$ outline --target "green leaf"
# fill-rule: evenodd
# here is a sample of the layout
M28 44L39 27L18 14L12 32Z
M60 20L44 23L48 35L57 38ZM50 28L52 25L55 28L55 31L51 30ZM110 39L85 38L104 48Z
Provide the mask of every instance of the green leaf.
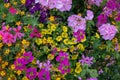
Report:
M89 69L88 71L90 75L90 76L96 78L94 77L98 77L98 75L97 70L93 69Z

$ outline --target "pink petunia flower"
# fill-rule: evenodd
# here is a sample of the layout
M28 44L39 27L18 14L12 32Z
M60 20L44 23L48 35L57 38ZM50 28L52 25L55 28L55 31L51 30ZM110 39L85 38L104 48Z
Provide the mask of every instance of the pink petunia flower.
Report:
M7 44L10 44L15 42L14 39L14 37L11 33L5 32L2 37L3 42Z
M13 28L13 30L15 33L14 38L16 42L16 38L17 38L21 39L24 35L25 34L20 32L21 28L21 26L16 27L18 28Z
M9 12L13 15L17 13L17 11L14 7L10 7L9 10Z
M94 17L93 11L89 10L87 10L87 16L84 18L87 20L92 20Z

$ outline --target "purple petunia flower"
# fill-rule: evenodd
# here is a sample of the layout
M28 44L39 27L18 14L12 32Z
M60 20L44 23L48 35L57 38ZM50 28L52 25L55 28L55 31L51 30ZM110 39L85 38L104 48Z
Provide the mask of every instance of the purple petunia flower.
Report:
M32 57L32 52L28 51L30 52L25 52L23 55L24 59L25 59L24 63L28 64L28 63L33 61L34 59L33 55Z
M116 34L118 30L117 29L114 25L110 25L109 23L105 24L104 24L98 28L98 29L100 33L101 36L102 34L103 39L108 40L112 40Z
M52 64L50 64L50 60L47 60L47 62L43 64L45 68L46 72L47 71L51 70Z
M106 4L107 8L111 9L113 11L117 9L117 4L116 0L108 0L108 2Z
M61 63L60 63L58 67L58 70L60 70L62 74L69 73L70 71L70 67L69 66L71 65L68 66Z
M50 80L50 72L45 70L46 69L41 69L39 73L38 72L38 76L39 80Z
M82 59L78 61L83 65L86 64L88 64L89 66L94 63L92 61L93 59L93 57L86 57L83 55L82 54Z
M33 67L29 68L26 70L26 76L31 80L35 79L37 75L37 69L35 68L31 68Z
M92 20L94 17L93 11L89 10L87 10L87 16L84 18L87 20Z
M26 66L25 59L23 58L19 58L14 62L15 68L15 69L20 70L22 70L26 68Z
M86 28L86 20L80 16L78 15L71 15L70 17L69 15L67 22L68 20L68 26L72 27L73 31L76 32L80 29L83 30L87 29Z

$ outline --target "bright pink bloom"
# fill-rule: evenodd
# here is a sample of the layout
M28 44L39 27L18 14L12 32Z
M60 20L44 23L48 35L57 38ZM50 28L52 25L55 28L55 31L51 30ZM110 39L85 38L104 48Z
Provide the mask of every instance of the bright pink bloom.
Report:
M38 76L39 80L51 80L50 77L50 72L45 70L46 69L41 69L39 73L38 72Z
M10 7L9 10L9 12L13 15L17 13L17 11L14 7Z
M104 24L98 28L98 29L100 33L101 36L102 34L102 37L106 40L112 40L116 34L118 30L117 29L114 25L110 25L109 23L105 24Z
M31 38L37 37L38 38L42 37L41 36L41 35L38 29L36 28L34 28L30 35Z
M13 28L13 32L14 30L15 32L14 38L16 39L17 38L21 39L24 35L25 34L20 32L21 28L21 26L16 27L18 28ZM16 41L16 40L15 39L15 41Z
M15 42L14 39L14 37L11 33L5 32L2 37L3 42L7 44L10 44Z
M73 27L71 28L75 31L73 32L77 32L79 29L84 30L86 29L86 20L80 16L78 15L71 15L70 17L69 15L67 22L68 20L68 26Z

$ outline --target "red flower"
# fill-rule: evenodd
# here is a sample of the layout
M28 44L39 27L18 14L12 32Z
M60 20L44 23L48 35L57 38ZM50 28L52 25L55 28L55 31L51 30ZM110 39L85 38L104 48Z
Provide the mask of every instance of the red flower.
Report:
M14 7L10 7L9 10L9 12L13 15L17 13L17 11Z

